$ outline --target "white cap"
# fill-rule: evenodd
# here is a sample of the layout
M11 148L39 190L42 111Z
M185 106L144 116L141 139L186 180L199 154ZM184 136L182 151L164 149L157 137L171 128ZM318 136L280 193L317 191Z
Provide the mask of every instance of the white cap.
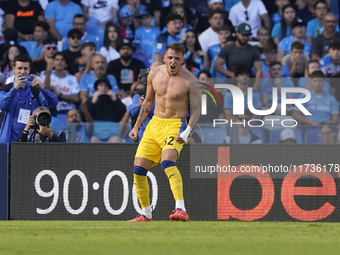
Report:
M223 0L210 0L209 2L209 6L210 4L219 3L223 3Z
M283 130L280 135L280 141L284 141L288 139L292 139L296 140L295 134L293 130L291 129L286 128L286 129Z

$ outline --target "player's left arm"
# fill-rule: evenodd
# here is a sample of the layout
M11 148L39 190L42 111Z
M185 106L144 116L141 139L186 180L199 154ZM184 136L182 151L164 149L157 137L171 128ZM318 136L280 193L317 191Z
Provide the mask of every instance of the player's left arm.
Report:
M199 87L198 81L196 78L190 82L189 100L190 102L190 117L188 125L189 126L193 128L195 126L199 119L201 112L201 90L196 87Z
M199 86L197 78L192 75L190 81L190 89L188 94L190 105L190 117L188 125L186 129L181 133L176 136L176 140L180 143L184 143L187 139L194 126L195 126L199 119L201 112L201 90L196 87L200 87Z

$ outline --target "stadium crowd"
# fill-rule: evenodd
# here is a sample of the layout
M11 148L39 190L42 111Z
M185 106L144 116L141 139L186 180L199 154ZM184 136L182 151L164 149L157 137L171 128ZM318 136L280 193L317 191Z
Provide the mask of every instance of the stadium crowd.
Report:
M145 83L139 75L141 70L149 68L154 61L162 63L166 45L176 42L186 45L183 66L195 75L200 82L208 84L231 82L245 94L245 115L233 115L233 98L230 92L218 90L223 106L217 109L216 118L241 122L261 118L248 111L247 88L253 87L253 106L257 109L270 109L273 103L272 88L278 88L278 107L274 114L280 115L280 90L285 87L299 87L311 90L311 100L303 105L313 114L306 117L298 108L290 107L287 117L298 121L298 128L249 128L240 125L233 129L221 128L212 130L203 122L209 122L202 115L201 126L196 132L204 142L229 143L339 143L338 135L340 91L340 55L339 4L337 0L147 0L2 0L0 6L0 62L0 106L9 92L5 86L15 81L13 67L17 55L26 54L32 59L31 73L36 75L45 89L55 94L59 101L57 105L49 109L52 116L52 128L64 130L70 142L132 142L127 135L131 127L131 116L136 117L145 94ZM0 131L5 127L6 109L1 109L0 122L4 119ZM287 98L304 98L298 93L290 93ZM68 128L73 122L74 132Z

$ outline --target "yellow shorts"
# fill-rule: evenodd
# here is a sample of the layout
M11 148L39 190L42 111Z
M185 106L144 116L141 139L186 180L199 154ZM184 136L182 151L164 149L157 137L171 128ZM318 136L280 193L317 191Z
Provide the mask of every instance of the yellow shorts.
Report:
M154 116L153 117L148 124L145 130L142 138L137 150L135 157L139 157L147 159L154 162L152 166L159 164L161 159L161 155L162 151L168 149L172 149L177 150L178 158L183 147L183 145L176 141L176 135L182 132L186 129L186 119L165 119Z

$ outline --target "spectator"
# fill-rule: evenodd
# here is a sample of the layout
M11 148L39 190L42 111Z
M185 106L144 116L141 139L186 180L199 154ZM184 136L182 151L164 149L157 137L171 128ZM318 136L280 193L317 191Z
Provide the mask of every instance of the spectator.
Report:
M269 109L272 107L273 103L273 88L277 88L277 100L278 106L276 109L276 113L280 115L281 109L280 105L281 103L281 89L284 87L294 87L294 83L288 78L282 78L282 64L277 61L270 64L270 77L262 81L260 85L260 89L259 91L261 96L261 100L262 106ZM293 98L294 94L287 94L287 98Z
M15 74L15 82L5 87L5 90L0 92L0 109L3 113L4 117L0 131L0 143L7 143L16 141L19 135L25 127L30 116L35 108L42 105L50 107L55 107L58 102L56 95L44 88L43 84L36 78L29 84L27 82L27 78L18 76L29 76L32 63L31 59L27 55L20 54L14 58L13 70Z
M269 30L271 29L270 20L268 13L262 1L250 0L242 0L236 4L230 9L229 18L236 29L240 24L245 23L249 24L251 28L252 33L250 38L256 38L257 32L262 26L261 22L263 21L265 27Z
M261 60L264 60L265 58L264 54L263 53L263 48L264 44L270 40L270 34L269 30L265 27L261 27L258 31L257 34L257 38L259 42L256 46L259 51L261 55Z
M223 119L225 118L224 107L219 104L216 106L214 102L211 98L207 98L207 114L205 115L201 115L199 121L201 123L210 123L215 119ZM212 79L212 76L210 72L206 70L203 70L199 72L197 76L199 83L207 84L211 86L214 86L215 82L216 84L215 79ZM221 99L222 99L222 103L223 105L224 101L223 89L216 89L216 91Z
M137 80L140 69L145 69L144 63L132 57L133 47L128 40L124 40L122 44L120 45L118 49L121 56L119 59L110 62L107 69L107 74L111 74L116 78L120 92L119 93L123 98L127 97L130 91L130 88L133 82Z
M298 11L297 16L301 19L306 23L307 23L315 17L315 5L318 0L305 0L303 1L297 1L300 6ZM304 2L306 3L303 3Z
M129 116L134 120L136 120L139 114L140 108L144 100L146 92L146 86L138 81L134 83L138 84L135 88L135 93L132 97L132 104L129 105L127 109L128 109ZM146 118L143 122L139 130L138 135L138 141L140 141L141 140L146 127L146 126L151 119L154 114L154 109L154 105ZM134 121L132 124L134 125Z
M197 76L200 71L204 69L207 70L209 69L209 61L208 56L206 52L202 51L196 34L193 30L187 30L186 35L185 45L186 47L186 51L183 57L184 57L185 61L185 67L196 76Z
M72 29L72 25L73 17L77 14L82 14L82 10L81 10L80 6L69 0L56 0L51 2L46 6L45 13L45 18L50 26L50 32L52 36L58 40L62 40L67 34L70 29Z
M31 41L33 37L33 31L34 33L33 26L34 22L38 20L42 21L44 18L44 13L39 3L29 0L18 0L16 1L11 1L8 5L5 11L5 19L6 29L10 28L14 28L17 30L19 39L20 41L24 40L25 41Z
M216 10L222 10L225 23L232 26L231 22L228 18L228 12L224 10L226 9L224 7L223 0L209 0L205 1L202 1L202 2L198 7L194 13L195 20L194 22L195 32L198 34L202 33L205 30L209 28L209 15L211 11Z
M166 46L172 43L178 42L179 40L177 37L178 33L179 34L183 24L181 16L177 14L173 13L171 13L166 19L167 32L162 34L158 36L153 46L153 58L154 62L159 62L164 63L163 56L164 58L165 50Z
M324 18L324 23L325 27L322 33L313 40L312 45L312 59L314 59L320 61L320 59L328 53L328 46L332 40L340 40L340 33L336 32L337 20L336 16L332 13L328 13Z
M327 4L324 0L320 0L316 2L315 7L315 12L316 18L313 19L308 22L307 27L307 34L306 32L307 40L312 44L312 40L318 36L323 32L325 26L324 23L324 18L325 16L328 12L328 8ZM339 27L337 24L336 29L336 31L339 32Z
M79 29L71 29L68 33L68 41L69 45L68 49L62 52L64 56L67 66L67 71L71 74L73 75L78 72L77 67L77 59L81 57L80 47L81 41L83 34Z
M219 28L219 36L220 44L217 44L209 47L207 52L208 54L209 60L211 61L217 56L218 56L222 48L227 45L227 38L233 34L234 33L234 29L233 26L228 25L224 25Z
M273 41L269 41L263 44L263 53L265 57L265 58L262 62L262 78L269 78L270 76L270 64L275 63L277 58L277 46ZM284 65L282 65L282 78L285 78L290 77L288 67ZM255 73L255 68L252 68L252 72Z
M291 44L291 48L290 55L286 55L282 60L282 64L288 67L289 69L289 75L293 78L299 78L304 76L304 71L306 67L309 58L308 56L304 54L304 47L305 47L300 41L296 41Z
M91 42L87 42L87 43L82 44L80 48L81 57L77 59L75 67L75 71L76 71L75 75L79 81L82 76L91 72L91 67L92 59L96 52L96 46L95 44Z
M65 121L67 112L71 109L75 109L78 102L79 104L79 95L78 97L79 89L79 85L77 79L74 75L68 74L66 70L66 62L64 57L61 52L57 52L52 59L48 61L45 74L42 78L45 88L53 92L57 95L59 102L57 106L57 118L62 121ZM54 71L51 70L54 68Z
M127 7L129 6L125 6L119 10L118 19L119 17L119 32L122 38L132 40L134 36L133 24L133 12Z
M331 78L333 79L330 79L330 86L331 94L334 95L334 96L339 103L340 101L340 89L339 84L340 72L336 74Z
M185 12L186 8L184 5L176 4L178 5L173 5L171 9L171 13L175 13L181 16L182 18L183 23L181 31L179 35L177 36L180 37L186 30L190 29L194 29L193 28L191 24L192 23L188 23L186 18L186 14ZM162 33L166 32L167 30L167 28L165 26L162 31Z
M85 102L88 98L92 97L95 91L94 89L94 85L95 81L105 76L106 74L107 68L107 64L105 58L101 55L96 53L92 59L92 61L91 66L93 70L93 72L88 73L81 77L80 82L80 99L82 103ZM116 79L110 75L108 75L107 78L109 81L112 88L113 92L118 93L118 88Z
M271 36L276 44L278 45L280 41L281 40L286 37L288 37L292 35L292 26L296 21L296 12L295 8L291 5L288 5L283 8L283 18L280 22L275 24L272 30L271 35Z
M259 138L259 137L252 133L247 124L243 125L244 124L239 124L241 125L237 125L237 132L238 130L237 137L237 141L233 141L233 143L246 144L260 144L264 142ZM250 115L239 115L238 118L239 122L243 123L247 123L250 119ZM232 141L230 136L226 136L228 137L225 137L224 142L228 144L229 143Z
M12 28L14 29L7 29L4 31L4 35L5 39L4 43L0 44L0 61L2 61L6 52L7 51L9 47L16 45L22 54L24 54L28 55L26 49L22 46L18 45L18 37L16 29Z
M73 21L73 28L81 30L81 31L83 35L81 39L81 44L85 43L86 42L92 42L96 44L96 48L99 49L102 47L102 41L96 36L87 32L86 31L86 20L84 15L82 14L78 14L74 16ZM68 40L68 36L65 36L62 41L62 50L64 50L68 49L69 45Z
M298 87L304 88L310 90L312 89L312 82L310 78L311 78L311 74L316 71L321 71L321 67L319 62L316 60L309 60L306 65L305 71L304 72L304 76L300 78L298 83ZM324 93L326 94L330 94L330 86L328 82L325 82L324 85Z
M135 37L133 42L137 49L136 56L139 60L143 61L146 67L149 68L152 63L152 55L154 42L155 42L157 38L161 33L159 29L151 26L152 17L147 11L143 11L143 10L136 13L137 17L141 19L142 25L142 26L138 28L135 32Z
M339 109L338 104L336 100L332 95L324 93L325 75L320 71L314 71L310 76L312 85L311 98L308 102L303 104L306 109L312 114L305 116L299 109L295 107L292 114L293 118L302 124L308 124L318 126L322 123L332 124L337 125L339 121ZM306 96L302 93L299 98L303 98Z
M120 29L114 24L110 23L108 23L105 28L104 42L104 46L100 49L100 54L106 58L106 62L109 63L109 62L117 59L121 57L120 56L117 50L119 45L122 43L122 39L120 34L118 30Z
M14 66L14 58L21 53L18 48L17 46L11 46L5 54L5 59L0 63L1 79L2 84L6 84L6 82L7 78L13 75L14 75L13 64Z
M44 113L51 115L50 111L49 111L48 107L44 106L37 106L39 107L35 108L32 114L29 118L27 123L25 127L19 136L17 140L17 142L34 142L38 143L45 142L66 142L66 134L64 131L56 130L52 129L50 125L44 126L39 126L38 130L35 126L36 124L36 119L39 114Z
M327 76L325 77L331 77L337 73L340 72L340 40L333 40L329 45L329 46L328 50L329 54L321 58L320 63L321 67L321 71Z
M275 26L275 24L280 22L282 18L283 11L283 7L290 4L290 1L288 0L275 0L275 5L277 6L278 10L278 12L274 13L271 18L273 26L274 24Z
M50 38L48 38L43 41L44 50L43 53L43 59L39 61L34 62L35 71L40 74L42 72L46 70L47 64L47 63L53 59L53 57L57 51L57 43L54 39Z
M339 143L336 139L336 138L338 131L336 125L327 124L323 124L321 127L321 131L320 133L322 140L323 144L339 144Z
M102 45L104 37L104 31L107 24L111 24L115 21L119 9L118 0L99 1L97 0L81 0L83 12L87 21L86 30L88 33L93 35L99 38Z
M185 0L170 0L170 5L168 6L163 6L162 10L161 8L160 25L160 29L162 30L166 25L167 27L166 17L171 13L171 9L173 5L177 5L179 4L185 6L185 12L188 25L189 24L191 24L191 22L193 19L193 14L191 10L186 6Z
M226 80L226 76L223 74L218 72L214 67L216 60L218 57L218 55L217 55L212 59L209 71L212 77L215 78L221 79L224 82ZM226 43L225 47L226 46L236 41L236 37L232 36L228 36L225 41ZM227 67L225 63L221 66L225 69L227 69ZM221 49L223 49L222 47Z
M237 87L242 90L242 91L244 95L244 101L245 111L249 111L248 100L248 89L250 77L250 70L247 69L249 68L242 67L238 67L235 71L235 76L237 83ZM241 119L237 118L240 116L233 115L233 97L230 91L228 91L225 95L224 101L225 117L228 121L232 120L234 123L237 122L242 122ZM253 107L256 109L261 110L262 107L260 98L260 94L257 92L253 91L252 98ZM250 115L249 119L255 119L258 117L254 114Z
M24 47L25 47L28 53L28 54L33 61L37 61L42 59L43 58L39 59L40 55L42 58L44 48L42 43L45 38L46 40L47 34L48 36L49 27L48 23L44 21L36 21L33 26L34 28L33 36L32 40L28 41L23 41L19 44Z
M282 130L280 134L280 141L277 143L290 144L297 144L297 143L294 131L292 129L286 128Z
M94 83L95 92L91 98L86 101L86 106L94 121L94 131L90 142L101 142L118 143L122 141L120 137L120 125L119 123L122 119L126 112L126 107L112 90L110 82L106 79L99 79Z
M252 46L248 44L249 38L251 34L251 27L247 24L243 23L238 26L236 34L237 41L229 44L222 49L220 53L215 62L214 67L216 71L230 78L234 78L234 72L236 68L244 66L250 69L250 71L253 66L255 68L256 78L262 78L262 64L260 58L260 54L256 47ZM226 69L222 67L225 62L228 68ZM256 89L257 91L259 84L254 84L257 86Z
M311 44L307 41L305 36L306 32L306 24L303 22L298 21L293 24L292 29L293 27L293 35L289 37L283 38L280 42L278 46L278 61L282 61L282 58L290 53L292 47L292 43L296 41L300 42L304 45L303 54L307 56L310 56L311 50Z
M93 121L91 116L88 112L86 106L86 104L83 104L82 110L86 108L85 112L87 113L85 114L87 121L87 123L85 123L81 122L81 116L80 112L76 109L72 109L67 112L67 116L66 120L68 124L68 128L67 131L73 128L75 129L75 138L73 138L73 142L82 143L88 143L91 141L91 137L93 132ZM67 132L67 142L71 142L72 138L69 136L69 132Z
M207 52L210 46L221 43L220 42L219 37L218 31L219 33L219 29L224 23L223 13L221 10L217 9L210 12L209 17L209 23L210 27L203 32L202 32L198 38L200 44L203 51Z
M126 5L121 8L124 9L128 8L132 14L133 20L132 18L133 22L132 25L131 25L133 29L135 29L139 28L140 24L137 18L137 16L136 14L141 11L147 11L147 7L141 4L140 0L126 0Z

